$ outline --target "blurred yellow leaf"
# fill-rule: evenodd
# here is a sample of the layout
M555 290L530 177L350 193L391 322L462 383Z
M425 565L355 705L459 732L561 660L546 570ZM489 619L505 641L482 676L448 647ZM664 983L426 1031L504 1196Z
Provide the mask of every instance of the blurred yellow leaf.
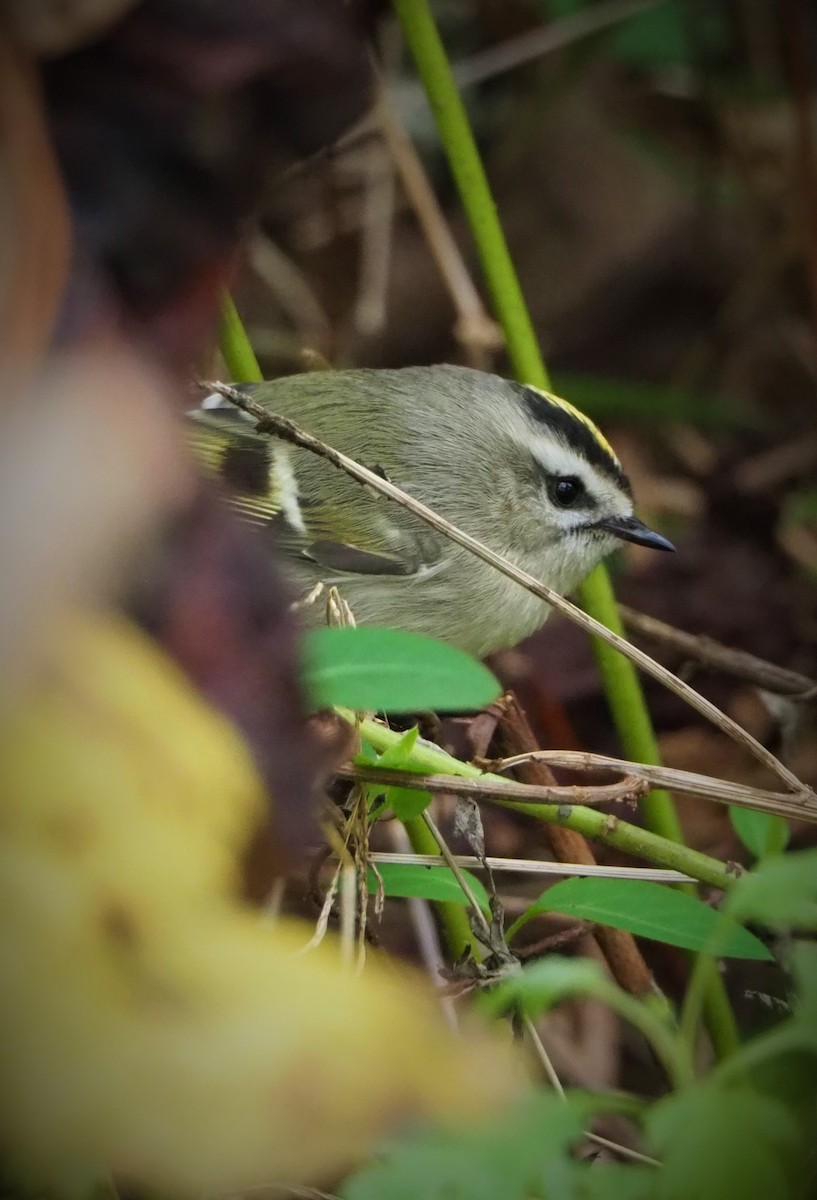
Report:
M461 1118L503 1101L521 1086L510 1052L478 1029L457 1040L446 1030L431 995L405 971L371 965L362 979L343 972L334 946L297 957L311 931L294 922L271 922L237 898L237 860L260 820L266 801L246 747L228 722L204 704L171 662L140 632L120 619L75 618L52 631L50 651L3 716L0 732L0 994L5 1031L0 1053L3 1089L0 1150L7 1165L32 1184L57 1183L87 1168L111 1169L126 1178L179 1195L234 1191L254 1184L316 1180L340 1171L386 1133L420 1117Z

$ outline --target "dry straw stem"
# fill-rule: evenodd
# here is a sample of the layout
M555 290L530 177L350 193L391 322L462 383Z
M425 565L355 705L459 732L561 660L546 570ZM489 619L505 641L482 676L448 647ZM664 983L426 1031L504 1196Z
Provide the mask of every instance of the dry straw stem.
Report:
M789 793L779 793L756 788L696 773L664 767L639 764L607 756L581 751L535 750L529 752L485 763L494 771L500 772L525 762L540 761L552 766L575 770L609 770L627 773L622 785L631 784L634 779L640 780L645 788L652 786L660 787L683 794L692 795L799 820L817 822L817 805L801 802ZM426 782L425 790L433 790ZM532 791L531 785L524 785Z
M816 794L749 733L699 693L645 653L612 631L556 592L510 562L386 479L305 431L289 420L271 413L239 389L220 382L201 382L202 389L217 392L256 420L258 433L275 436L319 455L355 479L404 507L454 542L464 547L589 632L608 644L679 696L739 744L780 779L803 804L817 803Z
M632 867L509 858L491 856L481 859L473 855L454 855L457 866L474 870L484 869L485 864L494 872L504 872L529 875L631 879L664 883L685 883L696 882L692 876L671 869ZM446 861L441 855L427 854L416 854L400 851L371 851L368 860L375 863L432 866L445 865Z
M391 105L387 91L376 65L374 69L377 89L376 112L383 137L394 160L404 190L457 313L457 319L454 331L457 340L463 345L472 366L487 370L491 353L503 345L503 335L498 325L488 314L445 217L418 153Z
M512 781L501 782L490 778L457 779L445 774L426 774L374 766L361 765L341 768L335 773L342 777L391 786L462 796L477 800L514 800L555 804L576 804L589 805L636 799L650 789L646 779L633 773L618 782L599 785L549 786L535 785ZM508 765L536 757L537 751L529 756L522 755L513 760L502 760Z

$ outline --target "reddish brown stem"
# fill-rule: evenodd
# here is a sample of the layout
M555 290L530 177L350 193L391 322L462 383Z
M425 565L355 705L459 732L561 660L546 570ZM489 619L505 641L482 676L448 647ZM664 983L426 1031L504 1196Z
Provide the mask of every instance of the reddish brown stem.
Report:
M632 935L627 932L606 927L597 927L592 934L585 934L578 945L584 948L594 941L601 950L616 981L631 994L641 997L653 990L652 976ZM537 748L537 743L524 712L513 694L509 693L505 698L504 711L500 721L499 730L505 754L509 756L529 752ZM582 835L573 830L549 824L548 832L553 852L558 861L595 865L596 859L590 846ZM526 783L552 786L557 782L550 770L543 762L532 761L518 765L515 772L519 780Z

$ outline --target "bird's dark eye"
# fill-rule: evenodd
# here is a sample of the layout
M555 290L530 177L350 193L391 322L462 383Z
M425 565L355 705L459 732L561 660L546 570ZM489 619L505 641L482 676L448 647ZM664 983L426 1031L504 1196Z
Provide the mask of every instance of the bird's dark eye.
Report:
M585 494L584 486L579 478L575 476L552 477L549 483L548 488L549 497L556 506L562 508L572 508Z

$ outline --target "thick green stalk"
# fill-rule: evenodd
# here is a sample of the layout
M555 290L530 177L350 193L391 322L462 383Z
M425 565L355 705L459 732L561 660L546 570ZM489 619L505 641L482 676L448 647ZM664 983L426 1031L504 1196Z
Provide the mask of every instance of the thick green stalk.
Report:
M623 657L614 647L594 637L591 641L596 661L603 679L607 698L615 717L620 740L627 759L649 765L659 765L661 760L657 741L638 676L631 662ZM621 636L626 636L618 610L608 572L600 566L586 579L580 593L580 601L583 608ZM656 789L641 800L639 807L647 826L652 832L679 842L685 840L675 805L667 791Z
M480 157L428 0L391 0L415 61L469 222L498 319L502 325L515 374L521 381L547 388L548 376ZM659 762L656 740L638 677L631 662L610 647L593 639L610 709L627 758L651 764ZM599 566L580 590L580 602L592 616L617 631L622 627L606 570ZM711 1032L719 1054L727 1053L737 1045L737 1033L721 980L713 977L709 992L708 1014ZM651 832L681 842L681 828L672 800L666 792L653 792L641 808Z
M528 310L496 211L484 168L430 8L426 0L393 0L393 5L414 58L479 252L482 266L497 314L501 322L514 368L520 379L543 388L549 387L548 374L540 353Z

